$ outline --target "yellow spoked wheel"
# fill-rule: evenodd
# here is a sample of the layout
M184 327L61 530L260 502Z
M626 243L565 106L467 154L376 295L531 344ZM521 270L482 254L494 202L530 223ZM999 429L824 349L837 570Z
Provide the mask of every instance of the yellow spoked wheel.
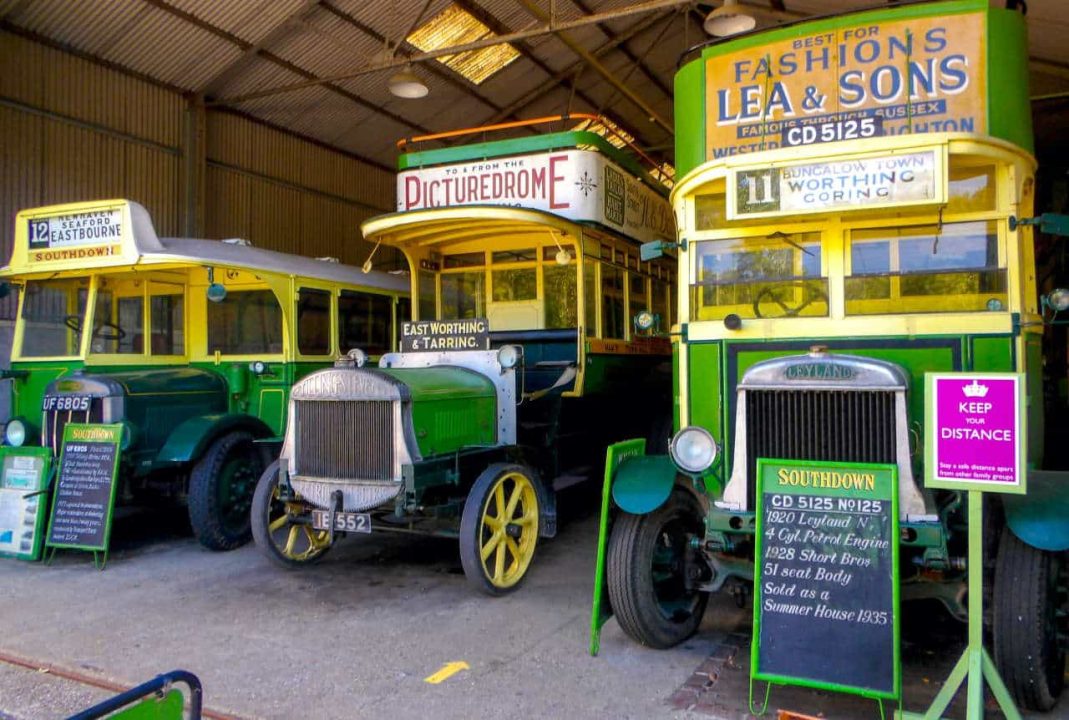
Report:
M331 547L330 534L326 531L314 530L311 525L310 506L300 501L284 501L279 497L278 478L279 465L277 460L262 475L255 490L252 507L252 530L256 545L267 558L282 567L291 568L319 560Z
M491 595L500 595L516 589L525 577L535 552L539 531L539 498L534 472L522 465L496 464L487 468L475 482L465 503L460 530L461 561L467 578L480 590Z

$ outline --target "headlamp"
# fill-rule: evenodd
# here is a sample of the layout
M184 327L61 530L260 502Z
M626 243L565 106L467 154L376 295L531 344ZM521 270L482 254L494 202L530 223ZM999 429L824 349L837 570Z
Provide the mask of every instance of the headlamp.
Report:
M679 468L689 474L700 474L709 468L716 458L718 451L717 445L709 432L704 428L697 426L689 426L680 430L671 441L669 449L672 459Z

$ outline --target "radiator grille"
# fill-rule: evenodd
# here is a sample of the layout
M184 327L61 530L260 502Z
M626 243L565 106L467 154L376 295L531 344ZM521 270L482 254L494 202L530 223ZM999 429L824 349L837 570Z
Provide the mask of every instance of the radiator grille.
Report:
M295 469L298 476L363 480L393 480L394 456L394 410L392 401L316 401L295 402Z
M62 446L64 430L68 423L101 423L103 419L103 398L93 397L89 409L85 411L55 410L47 411L43 413L41 445L50 448L54 456L58 457Z
M895 391L751 390L746 393L746 427L748 488L756 488L756 461L758 457L847 462L896 463Z

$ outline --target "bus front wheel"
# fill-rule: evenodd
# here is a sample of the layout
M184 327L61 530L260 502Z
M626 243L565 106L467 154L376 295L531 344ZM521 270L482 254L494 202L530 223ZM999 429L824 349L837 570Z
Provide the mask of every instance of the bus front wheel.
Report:
M263 458L250 432L236 431L221 436L211 443L207 451L195 464L190 476L188 498L190 520L194 533L203 546L216 551L232 550L245 544L251 539L250 510L255 483L263 469Z
M689 560L691 538L702 535L703 525L701 510L695 498L688 493L677 489L661 507L646 515L620 513L614 523L607 553L607 585L610 602L618 622L625 633L642 644L659 649L669 648L690 637L699 627L708 599L708 593L693 588L696 577L687 577L695 567Z
M252 534L256 545L263 555L278 566L288 569L316 562L322 558L332 546L329 531L312 529L308 508L304 503L291 500L282 500L279 488L279 461L275 460L264 472L257 484L253 499L251 515Z
M993 600L993 645L995 662L1000 674L1019 706L1034 711L1047 711L1055 706L1064 687L1066 654L1059 638L1059 621L1065 609L1064 554L1039 550L1019 540L1009 528L1004 527L996 560Z

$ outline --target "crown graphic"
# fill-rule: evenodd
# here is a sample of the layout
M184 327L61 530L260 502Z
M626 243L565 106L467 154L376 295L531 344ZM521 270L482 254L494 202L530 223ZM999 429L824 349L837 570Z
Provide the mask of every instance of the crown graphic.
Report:
M989 390L988 386L979 384L975 378L972 383L967 385L963 386L962 391L967 397L974 398L982 398L986 396Z

